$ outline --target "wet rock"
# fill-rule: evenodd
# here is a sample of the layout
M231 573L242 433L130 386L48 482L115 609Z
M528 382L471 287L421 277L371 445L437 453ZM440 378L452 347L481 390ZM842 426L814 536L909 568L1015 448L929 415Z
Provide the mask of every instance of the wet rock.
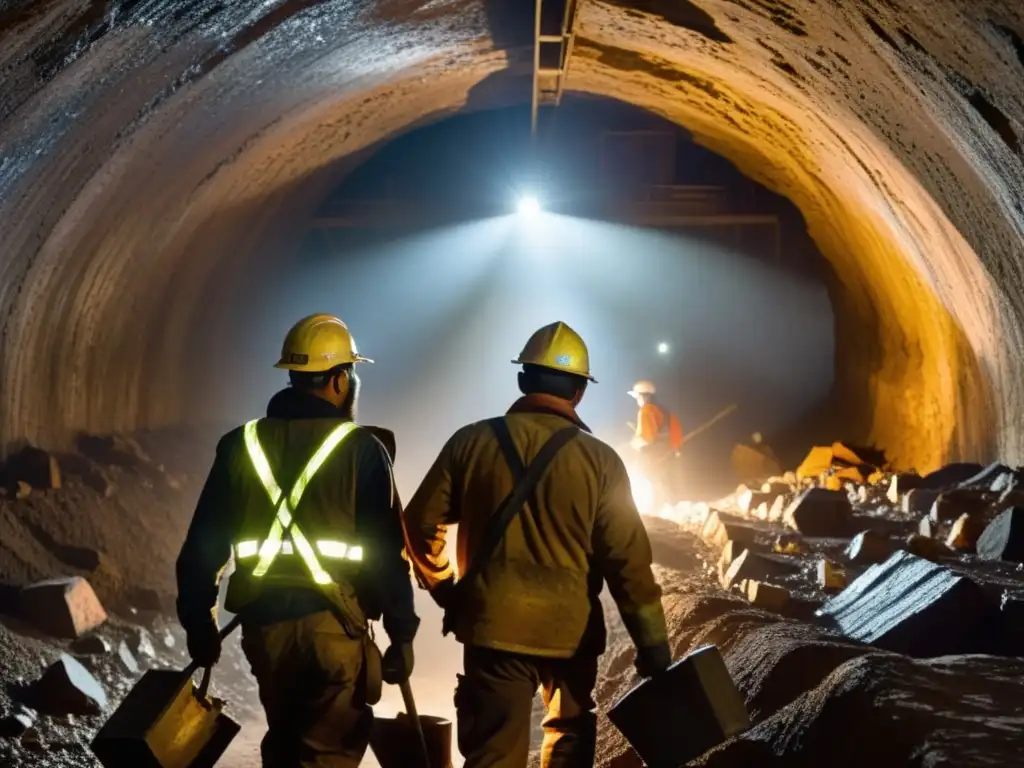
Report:
M49 580L30 585L21 591L19 602L21 616L35 627L56 637L76 639L96 628L107 620L107 614L89 583L84 578L74 577Z
M998 495L985 491L978 491L970 489L958 489L944 492L939 495L929 511L929 517L936 523L951 523L964 514L974 514L983 512L993 506L998 501Z
M788 565L746 549L732 561L723 578L722 585L727 590L745 580L767 581L772 578L793 573L793 568Z
M101 635L91 634L78 639L70 647L70 651L74 654L81 656L98 655L104 655L112 652L112 647L109 641Z
M947 546L958 551L974 553L977 543L987 524L987 519L979 514L963 514L953 524L946 540Z
M825 591L838 591L844 589L847 583L845 573L837 566L825 559L822 559L817 562L815 569L816 580L818 587Z
M790 601L790 592L784 588L753 579L748 579L741 583L741 590L752 605L761 609L773 612L782 612L787 608Z
M953 488L970 479L983 470L982 465L975 463L954 463L945 466L923 477L919 487L934 490L944 490Z
M922 478L916 473L898 473L892 477L886 493L887 499L893 504L898 504L901 498L914 489L920 487Z
M898 552L884 563L872 566L838 595L827 601L817 613L831 619L842 633L853 639L910 656L934 656L969 651L978 629L992 613L981 589L967 577L909 553Z
M38 448L30 446L24 448L8 458L4 464L1 473L5 484L12 485L22 482L35 489L61 489L62 481L60 467L56 458L47 452Z
M786 510L782 520L789 526L806 536L817 537L842 537L848 535L852 521L852 507L846 494L838 491L831 491L819 488L812 488L803 492Z
M988 560L1000 560L1017 563L1024 563L1024 507L1014 507L1004 511L989 523L976 542L976 552L982 558Z
M867 530L856 535L845 550L844 554L851 562L859 564L873 564L885 561L892 555L895 549L890 540L883 534L873 530Z
M117 653L118 657L121 663L127 672L133 675L138 675L141 671L139 664L135 657L124 641L118 644Z
M940 494L940 491L918 487L908 492L902 499L902 511L909 514L920 516L927 515Z
M906 540L906 545L907 551L914 555L933 561L950 557L954 554L943 542L927 536L919 534L911 534Z
M107 697L100 683L76 660L68 654L62 654L45 672L41 678L30 686L26 692L32 705L41 712L48 714L80 714L85 715L100 714L107 706Z

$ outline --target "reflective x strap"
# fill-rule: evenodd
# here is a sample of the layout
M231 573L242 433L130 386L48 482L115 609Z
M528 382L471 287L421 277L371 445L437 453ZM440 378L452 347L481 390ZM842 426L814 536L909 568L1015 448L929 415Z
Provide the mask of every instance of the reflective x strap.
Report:
M259 551L259 560L253 571L253 576L260 577L266 574L281 548L285 531L289 532L291 539L317 584L327 584L331 582L330 576L323 570L311 545L295 522L291 512L297 507L309 482L330 455L357 426L351 422L340 424L327 436L301 472L287 498L276 480L258 438L257 429L258 419L246 424L243 431L246 448L253 466L272 503L276 508L275 520Z

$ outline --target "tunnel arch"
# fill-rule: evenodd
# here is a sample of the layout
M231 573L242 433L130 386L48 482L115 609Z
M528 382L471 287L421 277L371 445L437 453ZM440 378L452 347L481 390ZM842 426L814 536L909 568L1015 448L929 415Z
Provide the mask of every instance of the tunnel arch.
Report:
M345 4L283 4L296 12L237 27L231 54L201 26L161 40L153 24L174 24L171 5L109 22L68 66L46 74L33 58L61 28L76 45L67 20L33 12L0 26L11 45L5 62L26 99L0 113L0 205L3 410L0 419L2 441L63 445L79 430L101 432L173 424L199 416L194 372L211 364L196 352L212 318L246 293L244 274L287 251L289 236L356 156L379 140L453 112L515 102L529 93L519 53L492 45L490 4L378 2L347 12ZM925 17L892 2L883 17L868 2L827 9L792 0L784 17L767 15L763 4L699 3L713 23L664 18L653 3L595 2L584 5L569 88L632 103L679 123L754 179L795 202L838 277L839 388L834 406L850 416L847 438L879 444L898 465L927 469L954 458L1021 460L1016 413L1021 404L1021 291L1024 170L1006 135L1019 135L1024 106L1006 82L1022 68L999 29L1022 28L1021 11L997 2L979 4L969 16L948 0ZM939 18L957 18L958 42L952 44L940 30ZM211 6L203 24L229 26ZM935 76L942 66L959 72L959 80ZM24 61L35 61L35 79L25 73Z

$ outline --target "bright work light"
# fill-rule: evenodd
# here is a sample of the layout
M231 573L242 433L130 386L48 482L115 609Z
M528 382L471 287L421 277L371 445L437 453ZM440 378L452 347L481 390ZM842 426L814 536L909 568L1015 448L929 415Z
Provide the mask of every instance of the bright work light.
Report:
M663 342L658 343L657 348L657 352L662 355L666 355L670 351L670 347L668 343L663 341Z
M520 198L517 205L517 212L522 216L533 216L539 213L541 209L540 203L536 197L530 196L525 196Z

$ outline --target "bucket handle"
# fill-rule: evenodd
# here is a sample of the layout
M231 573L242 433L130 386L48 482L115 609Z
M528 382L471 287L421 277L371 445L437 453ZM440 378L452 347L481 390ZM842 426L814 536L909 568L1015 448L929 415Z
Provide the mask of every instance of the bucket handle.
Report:
M203 704L208 704L208 693L212 675L212 666L203 668L203 675L195 694L199 702ZM228 624L220 630L219 635L222 641L228 637L240 624L241 617L236 614ZM183 673L186 678L191 678L200 667L196 662L192 662L185 669Z

